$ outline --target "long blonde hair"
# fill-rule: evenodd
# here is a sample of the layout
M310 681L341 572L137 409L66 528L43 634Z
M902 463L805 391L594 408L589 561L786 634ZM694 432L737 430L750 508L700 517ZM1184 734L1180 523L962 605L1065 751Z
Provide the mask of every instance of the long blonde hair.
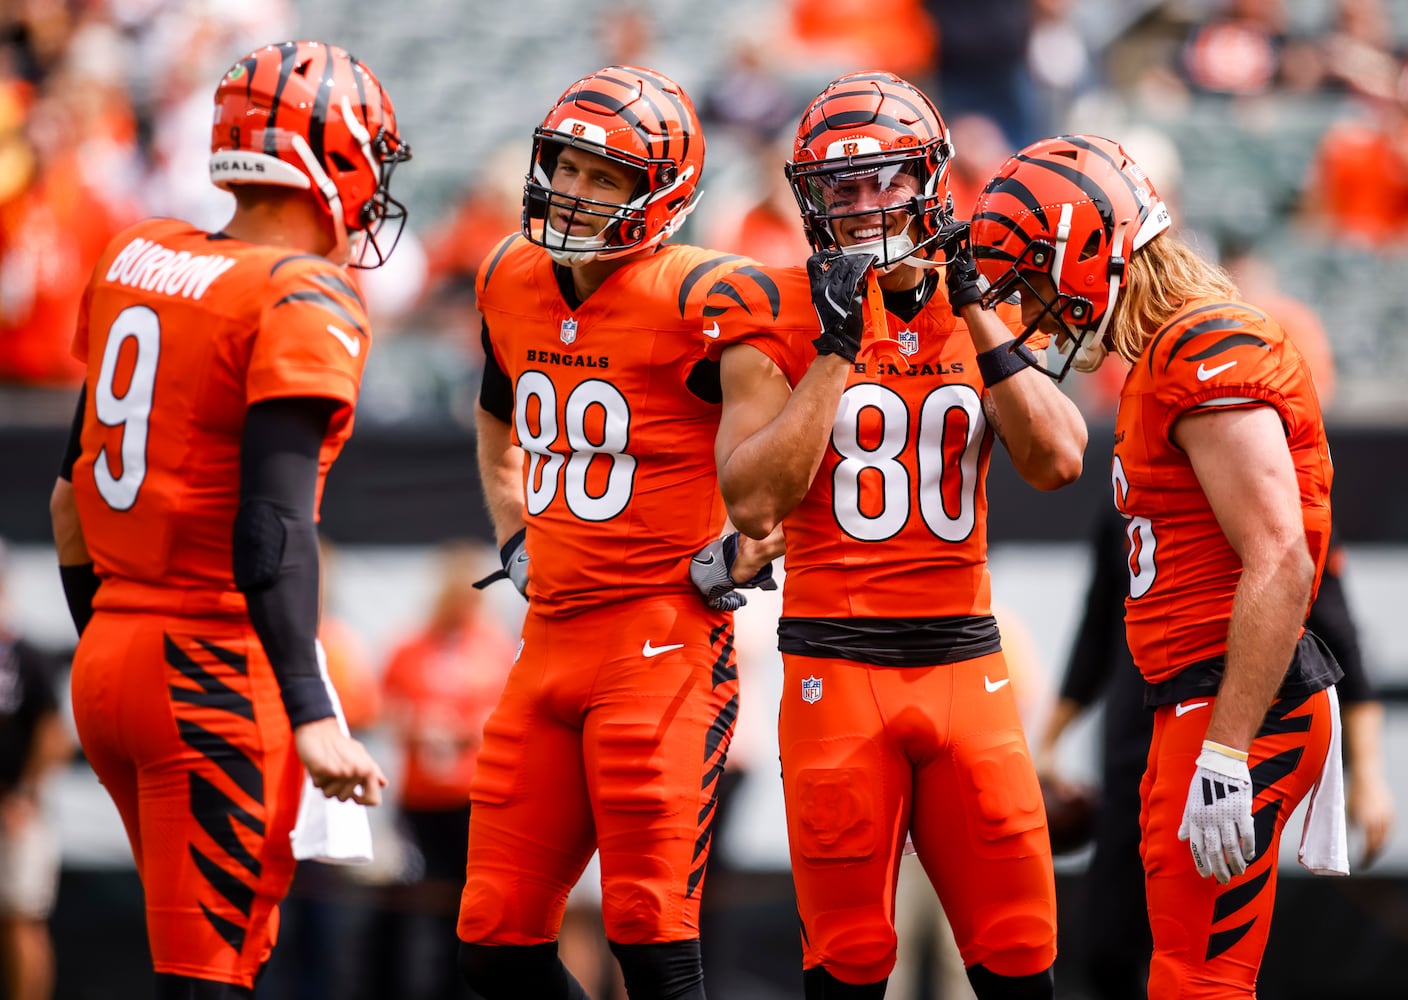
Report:
M1132 364L1143 351L1149 339L1190 299L1209 297L1235 299L1239 294L1235 283L1223 268L1207 260L1177 237L1165 231L1131 254L1126 266L1125 279L1111 322L1109 335L1114 351Z

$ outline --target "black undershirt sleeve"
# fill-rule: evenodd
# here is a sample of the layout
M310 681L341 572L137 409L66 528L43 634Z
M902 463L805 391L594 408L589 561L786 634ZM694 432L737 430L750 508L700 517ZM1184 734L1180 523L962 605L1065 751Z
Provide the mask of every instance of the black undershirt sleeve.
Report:
M1060 688L1060 695L1084 706L1092 704L1100 694L1117 668L1129 668L1130 660L1124 626L1124 600L1128 593L1128 567L1126 553L1125 519L1112 509L1098 517L1092 541L1092 573L1081 620Z
M86 410L86 385L80 389L74 416L59 473L61 479L71 482L74 466L81 453L81 436Z
M484 410L506 423L512 423L513 415L513 387L507 375L498 364L492 349L487 320L483 320L481 330L481 339L484 357L484 364L481 378L480 403Z
M272 665L291 724L295 726L335 715L317 664L315 646L319 614L319 554L314 516L320 451L331 416L342 403L322 398L289 398L258 403L247 410L241 450L240 511L236 518L234 564L236 583L245 594L250 620Z
M93 613L93 603L100 585L100 579L96 573L94 564L91 559L84 563L59 566L61 582L67 604L77 632L81 637ZM86 410L86 385L80 391L64 454L58 474L60 479L71 483L74 467L81 453L81 436Z
M1323 641L1343 670L1344 675L1337 685L1337 693L1343 705L1376 700L1376 693L1366 673L1356 626L1351 616L1342 578L1327 565L1322 577L1316 598L1304 625ZM1330 562L1335 561L1333 551Z

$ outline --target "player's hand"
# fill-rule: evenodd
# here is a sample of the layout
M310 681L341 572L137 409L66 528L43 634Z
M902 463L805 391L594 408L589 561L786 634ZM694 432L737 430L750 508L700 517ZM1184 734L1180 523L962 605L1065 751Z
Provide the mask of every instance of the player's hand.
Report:
M1252 811L1253 788L1245 755L1206 739L1197 761L1178 835L1179 840L1188 842L1199 874L1204 877L1212 876L1221 884L1227 884L1232 876L1241 875L1257 854Z
M481 589L500 579L509 579L524 598L529 580L529 558L526 552L526 528L523 528L510 537L500 549L502 569L494 572L474 583L475 589Z
M345 801L351 799L364 805L375 806L381 802L381 788L388 783L384 773L362 744L342 731L336 718L328 717L296 727L293 732L297 753L316 787L327 797Z
M945 271L947 291L950 307L956 316L962 308L981 301L982 295L978 273L969 242L969 227L967 223L957 223L944 228L940 235L940 244L945 253L946 266Z
M1365 775L1357 769L1351 770L1351 779L1348 784L1346 810L1350 823L1363 833L1363 855L1358 861L1360 868L1368 868L1378 857L1387 843L1394 821L1394 807L1391 791L1381 774Z
M812 301L820 322L821 334L812 341L819 355L836 354L853 363L859 351L864 328L866 286L864 277L876 258L871 254L846 255L837 250L815 252L807 261Z
M693 556L690 566L690 578L710 606L716 610L733 611L747 604L746 597L738 590L754 588L774 591L777 585L773 578L773 568L771 562L766 563L756 574L741 582L735 580L731 572L738 557L739 533L736 531L710 543Z

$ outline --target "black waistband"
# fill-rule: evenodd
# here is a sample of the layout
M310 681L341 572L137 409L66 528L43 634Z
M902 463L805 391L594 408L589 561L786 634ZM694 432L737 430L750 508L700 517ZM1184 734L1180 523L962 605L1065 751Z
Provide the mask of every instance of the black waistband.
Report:
M883 666L928 666L958 662L1000 651L1001 642L995 618L989 615L934 618L780 618L778 626L779 648L783 653L820 658L836 658Z
M1298 643L1284 679L1276 698L1302 698L1334 685L1343 675L1343 671L1324 642L1307 628ZM1164 682L1146 685L1144 701L1146 708L1152 708L1202 696L1217 696L1225 666L1223 656L1192 663Z

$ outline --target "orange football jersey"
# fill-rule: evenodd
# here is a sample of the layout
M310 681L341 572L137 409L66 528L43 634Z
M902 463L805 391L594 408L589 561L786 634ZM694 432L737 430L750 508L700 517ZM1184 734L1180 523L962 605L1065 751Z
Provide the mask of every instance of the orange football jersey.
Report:
M620 268L576 310L565 302L547 252L516 235L503 243L480 270L477 301L486 321L494 357L514 389L513 441L524 449L526 547L530 560L530 596L538 605L568 613L615 600L674 591L695 593L687 570L691 556L721 533L724 517L712 452L720 405L700 398L685 384L707 353L700 315L712 281L741 258L685 245L670 245Z
M987 565L987 474L993 439L981 402L983 389L974 346L963 321L954 315L940 289L911 322L886 312L887 337L897 342L908 368L859 357L838 407L830 442L808 493L783 524L787 544L783 615L802 618L940 617L990 615L990 580ZM818 322L804 268L744 268L727 277L709 296L705 321L718 323L717 353L729 344L748 343L767 355L795 387L814 358ZM1004 304L999 314L1015 335L1023 329L1018 308ZM868 314L862 349L877 336Z
M103 584L94 603L97 608L158 611L186 615L244 615L247 607L232 578L231 549L240 478L240 449L246 409L253 404L274 398L325 397L345 402L331 422L322 448L319 484L348 436L371 333L363 304L344 271L323 258L213 235L178 221L158 219L137 224L116 236L100 257L85 292L73 354L86 364L86 405L81 454L73 469L73 483L85 538Z
M1272 405L1282 420L1297 473L1306 532L1318 583L1328 550L1332 469L1318 401L1305 360L1274 320L1245 303L1194 299L1156 335L1125 379L1116 420L1112 481L1116 506L1128 518L1130 594L1125 606L1128 641L1136 664L1149 683L1161 683L1191 664L1224 655L1234 593L1242 565L1221 529L1187 457L1171 440L1174 421L1198 406Z

